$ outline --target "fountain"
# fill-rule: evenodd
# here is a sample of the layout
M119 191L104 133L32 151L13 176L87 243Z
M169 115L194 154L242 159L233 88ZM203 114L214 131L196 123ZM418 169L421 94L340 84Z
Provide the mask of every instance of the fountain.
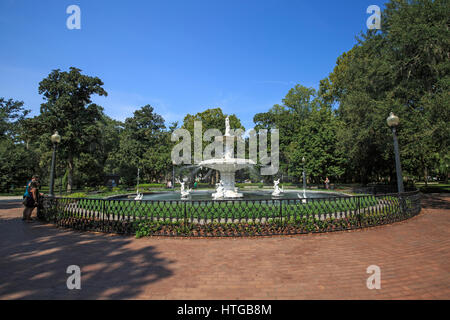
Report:
M135 198L133 199L136 200L142 200L144 195L145 194L141 194L139 191L139 169L138 167L137 182L137 193Z
M238 188L235 185L235 173L239 170L247 168L257 176L259 175L255 168L256 162L250 159L241 158L233 156L234 146L234 139L241 137L231 134L229 116L225 121L225 134L216 138L225 142L225 147L222 149L223 155L217 155L212 159L202 161L195 165L190 165L179 169L182 170L189 170L189 178L173 179L182 186L180 192L170 191L159 191L145 194L139 193L139 168L138 173L137 195L130 197L136 200L144 200L169 201L178 200L201 201L230 199L244 198L258 201L269 200L283 201L286 199L290 200L299 198L301 203L307 203L307 199L314 198L333 198L341 195L337 193L306 192L305 173L303 190L285 190L279 186L280 179L274 181L273 190L248 190L239 192ZM200 177L202 181L208 178L215 169L220 172L220 179L216 186L215 191L189 189L186 185L202 168L209 168L208 172Z
M238 192L238 188L235 187L235 172L242 169L256 164L253 160L240 158L236 158L232 157L234 144L225 143L225 150L223 158L218 158L206 160L199 163L199 167L205 167L219 171L221 180L217 187L216 192L211 196L215 199L232 198L239 198L243 196L243 194ZM225 134L222 138L222 141L226 141L227 137L230 139L236 137L230 134L230 128L229 117L227 117L225 121L225 128L226 126Z

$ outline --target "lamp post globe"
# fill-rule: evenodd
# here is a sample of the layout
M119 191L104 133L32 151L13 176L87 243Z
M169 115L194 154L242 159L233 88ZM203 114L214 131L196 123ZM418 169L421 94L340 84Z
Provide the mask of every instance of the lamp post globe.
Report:
M55 164L56 152L57 144L60 143L61 139L61 137L58 133L58 131L54 131L56 132L51 136L51 141L53 145L53 149L51 167L50 177L49 196L53 197L54 195L54 178Z
M391 112L389 116L386 120L388 125L392 130L394 143L394 150L395 158L396 170L397 178L398 192L403 194L404 190L402 172L400 158L399 148L396 129L399 123L400 122L398 117L392 112Z
M54 131L56 132L51 136L51 140L53 144L58 143L60 143L61 139L61 137L58 133L58 131Z
M392 111L387 119L387 122L388 126L392 128L393 127L397 127L399 123L399 119Z

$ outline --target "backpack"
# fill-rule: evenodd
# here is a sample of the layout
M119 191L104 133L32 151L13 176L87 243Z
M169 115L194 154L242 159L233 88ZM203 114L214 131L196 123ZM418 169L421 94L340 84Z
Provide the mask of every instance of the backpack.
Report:
M30 182L27 182L25 191L23 195L23 198L31 197L31 194L29 192L29 188L32 182L32 180L28 181Z

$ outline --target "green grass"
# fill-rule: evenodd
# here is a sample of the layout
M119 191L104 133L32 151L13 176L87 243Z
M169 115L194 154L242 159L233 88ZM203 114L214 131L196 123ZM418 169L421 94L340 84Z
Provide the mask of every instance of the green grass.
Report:
M425 183L417 183L416 185L420 192L425 193L450 193L450 184L438 183L428 183L427 187L426 185L425 187Z

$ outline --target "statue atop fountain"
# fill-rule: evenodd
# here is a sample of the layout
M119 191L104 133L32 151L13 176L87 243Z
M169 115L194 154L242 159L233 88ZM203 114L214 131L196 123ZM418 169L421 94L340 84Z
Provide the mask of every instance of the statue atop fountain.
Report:
M279 188L280 179L276 180L274 180L274 191L272 192L272 196L280 196L283 192L284 194L284 190Z
M213 169L220 171L220 182L217 186L216 193L212 194L214 199L231 198L239 198L243 196L235 186L235 172L242 169L256 164L253 160L240 158L236 158L232 157L233 154L234 144L227 143L227 140L236 138L231 134L231 130L229 117L227 116L225 120L225 135L221 137L225 144L225 149L223 157L206 160L200 162L199 166Z
M225 120L225 136L226 136L230 137L231 135L230 129L231 130L230 126L229 117L227 116Z

